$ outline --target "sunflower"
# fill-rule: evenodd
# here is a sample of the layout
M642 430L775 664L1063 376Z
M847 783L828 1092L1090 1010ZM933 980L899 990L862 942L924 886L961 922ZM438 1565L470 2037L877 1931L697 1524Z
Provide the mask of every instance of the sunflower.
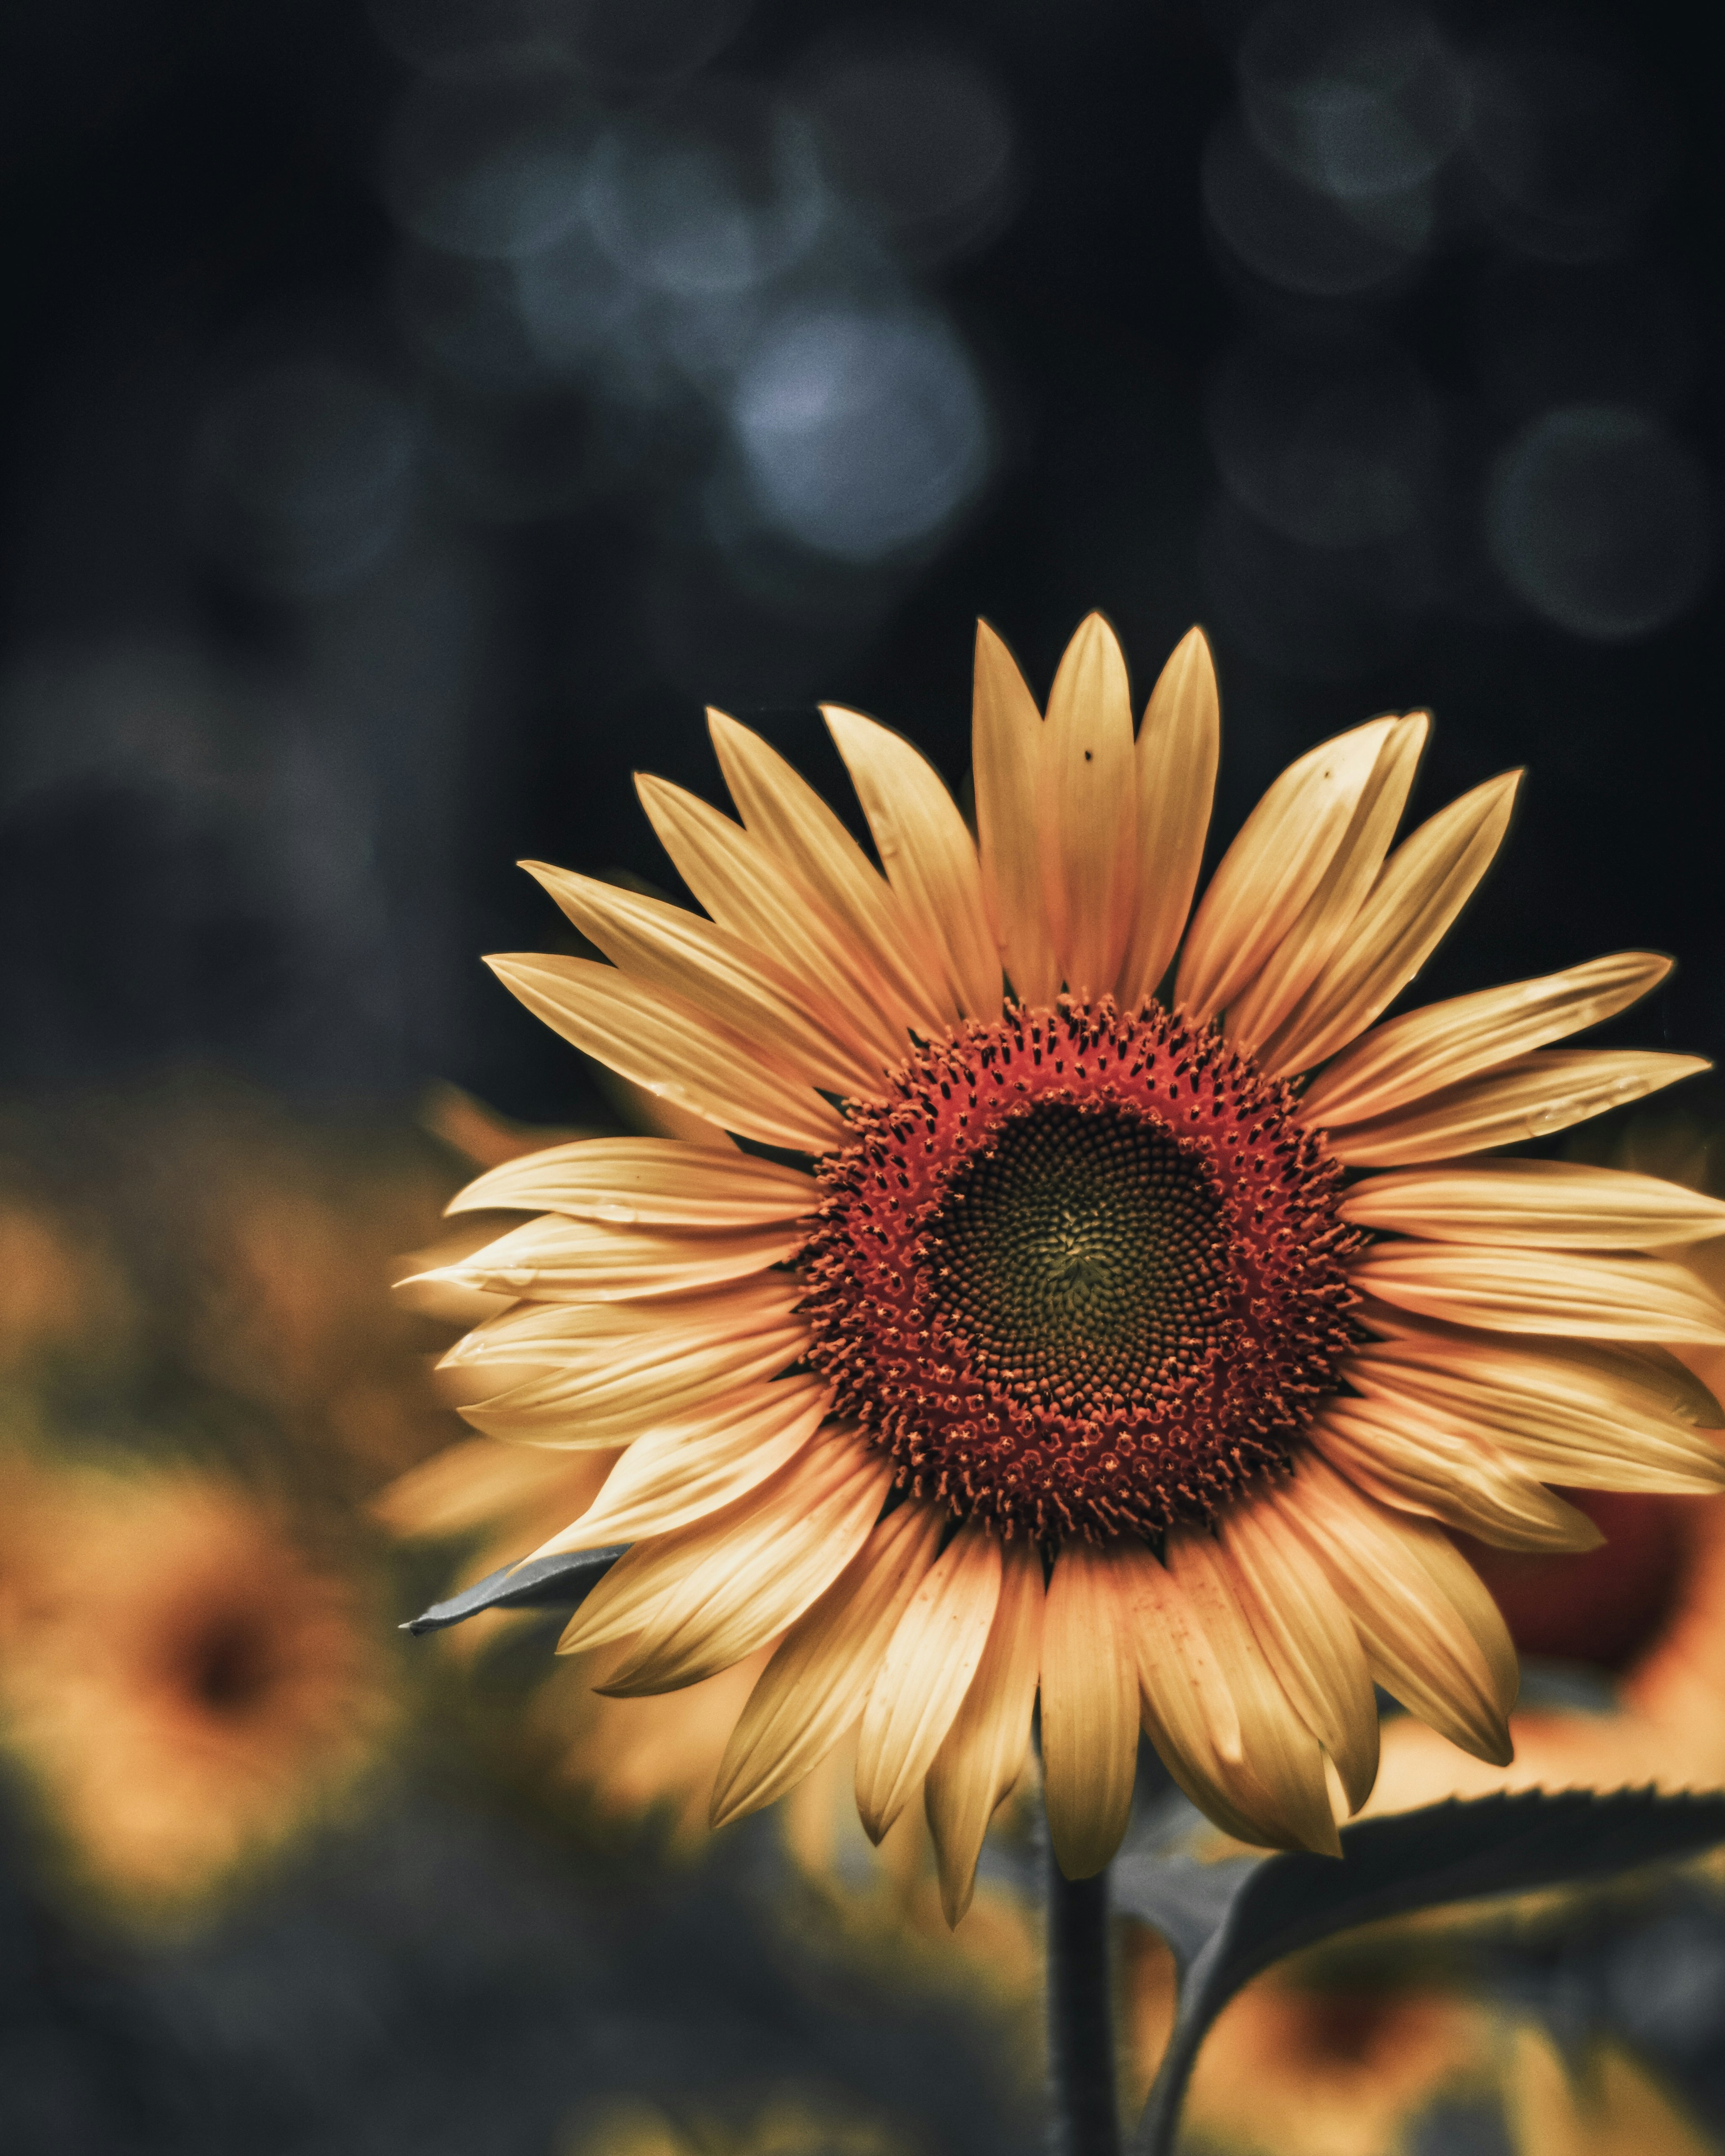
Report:
M321 1820L377 1758L395 1712L390 1673L359 1583L313 1556L276 1507L230 1481L195 1468L13 1467L5 1481L5 1528L0 1540L0 1744L26 1775L76 1871L135 1916L182 1912Z
M1380 1020L1478 886L1508 828L1518 773L1481 784L1391 848L1429 726L1424 714L1380 717L1314 748L1270 787L1194 906L1218 758L1218 701L1209 647L1194 629L1164 668L1135 735L1126 664L1113 632L1093 614L1064 654L1043 716L1000 639L978 628L974 716L975 839L935 772L902 737L850 710L825 709L885 873L809 785L761 737L715 711L711 735L741 823L657 778L637 782L653 827L706 916L536 863L529 869L608 964L557 955L493 958L511 991L578 1048L701 1122L698 1141L609 1137L555 1147L484 1175L455 1205L540 1215L443 1270L444 1286L508 1300L454 1349L477 1428L507 1439L618 1455L596 1502L539 1553L631 1544L567 1629L564 1650L628 1642L604 1688L627 1697L687 1686L778 1641L732 1732L711 1800L719 1823L772 1801L857 1727L856 1802L868 1831L883 1835L922 1784L950 1921L967 1906L984 1829L1024 1763L1036 1701L1052 1845L1069 1877L1100 1871L1126 1827L1141 1723L1179 1786L1212 1820L1249 1842L1331 1851L1378 1768L1374 1680L1466 1752L1504 1761L1518 1670L1502 1617L1445 1529L1511 1549L1585 1548L1597 1530L1545 1484L1712 1492L1725 1464L1696 1424L1712 1406L1666 1350L1725 1340L1725 1306L1666 1252L1725 1229L1725 1205L1652 1178L1534 1158L1468 1158L1553 1132L1706 1067L1686 1055L1549 1046L1625 1008L1665 978L1668 960L1632 952Z

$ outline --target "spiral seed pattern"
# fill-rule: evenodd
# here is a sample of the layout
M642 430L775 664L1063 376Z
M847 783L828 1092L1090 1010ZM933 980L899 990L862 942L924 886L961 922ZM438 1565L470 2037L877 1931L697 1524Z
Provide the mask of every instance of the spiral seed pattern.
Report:
M1345 1258L1359 1240L1336 1216L1340 1171L1297 1122L1294 1096L1209 1032L1198 1033L1153 1004L1136 1014L1063 1001L1055 1011L1014 1010L994 1027L971 1026L921 1049L896 1072L882 1101L850 1107L855 1142L820 1164L824 1195L817 1229L798 1260L807 1284L812 1363L834 1380L836 1412L854 1419L895 1459L901 1486L989 1522L1004 1535L1108 1537L1211 1519L1243 1487L1283 1469L1349 1343Z
M1059 1397L1074 1411L1102 1410L1142 1390L1146 1376L1200 1355L1226 1314L1227 1245L1219 1191L1199 1152L1182 1147L1164 1126L1108 1104L1046 1104L1004 1123L997 1142L957 1168L927 1231L934 1281L931 1299L968 1341L971 1363L1021 1398Z

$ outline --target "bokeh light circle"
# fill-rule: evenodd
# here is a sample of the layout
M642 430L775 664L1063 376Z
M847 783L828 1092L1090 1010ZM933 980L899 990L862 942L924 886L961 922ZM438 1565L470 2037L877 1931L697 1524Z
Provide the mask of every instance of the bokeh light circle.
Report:
M879 560L930 539L973 496L988 470L989 430L983 391L971 362L951 330L936 316L913 311L866 313L789 309L772 324L740 372L731 410L736 436L753 489L768 516L790 536L819 552L860 563Z
M1507 583L1536 613L1575 635L1600 641L1619 641L1648 634L1679 617L1701 593L1712 562L1712 515L1706 480L1696 459L1652 415L1625 406L1574 404L1548 412L1518 435L1502 456L1489 487L1486 531L1492 558Z
M1269 154L1319 190L1345 200L1398 192L1431 180L1457 140L1462 117L1462 87L1455 62L1430 18L1411 6L1363 4L1363 0L1281 0L1254 18L1241 42L1239 64L1244 106L1252 132Z

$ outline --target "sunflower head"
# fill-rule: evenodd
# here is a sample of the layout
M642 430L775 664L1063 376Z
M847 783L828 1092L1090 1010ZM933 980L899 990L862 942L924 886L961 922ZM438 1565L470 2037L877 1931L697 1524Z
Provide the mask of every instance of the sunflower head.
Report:
M229 1481L191 1467L126 1469L85 1466L18 1468L10 1480L0 1570L0 1742L39 1795L70 1871L127 1916L182 1915L319 1820L376 1758L396 1710L389 1671L356 1580L312 1553L276 1507Z
M885 726L829 707L877 858L764 740L716 712L711 737L739 821L663 780L640 779L640 797L699 913L536 864L531 871L606 963L521 955L490 962L524 1003L655 1104L670 1136L583 1141L505 1163L455 1202L536 1216L439 1271L439 1289L495 1299L449 1360L468 1419L485 1431L609 1462L596 1500L539 1553L632 1545L570 1625L565 1649L617 1648L604 1689L619 1697L678 1689L770 1650L718 1767L716 1821L771 1801L855 1731L858 1810L877 1839L921 1790L956 1922L990 1815L1023 1766L1036 1702L1055 1850L1073 1876L1099 1869L1124 1831L1141 1726L1195 1804L1248 1841L1328 1849L1377 1772L1375 1682L1476 1757L1507 1761L1517 1669L1502 1619L1445 1530L1512 1550L1585 1548L1597 1531L1548 1485L1711 1492L1725 1483L1711 1400L1668 1351L1725 1340L1725 1306L1671 1253L1725 1229L1725 1206L1651 1177L1503 1153L1706 1066L1688 1056L1552 1046L1625 1008L1670 970L1660 956L1631 952L1385 1019L1483 877L1508 827L1517 774L1491 778L1395 843L1429 726L1425 714L1383 716L1317 746L1275 781L1197 896L1219 747L1216 680L1199 631L1181 642L1135 726L1124 656L1098 616L1074 636L1042 710L997 635L978 633L972 831L930 764Z

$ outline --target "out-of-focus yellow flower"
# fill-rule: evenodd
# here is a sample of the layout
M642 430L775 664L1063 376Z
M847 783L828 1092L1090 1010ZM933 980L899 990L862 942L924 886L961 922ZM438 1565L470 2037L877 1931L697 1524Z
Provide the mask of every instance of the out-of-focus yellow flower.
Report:
M0 1545L0 1738L39 1794L44 1817L79 1877L140 1913L172 1913L216 1888L244 1861L267 1854L321 1816L374 1758L393 1711L389 1656L362 1590L345 1574L314 1559L276 1508L233 1483L192 1469L37 1468L13 1465Z
M1598 2045L1583 2059L1578 2071L1569 2071L1548 2035L1528 2024L1514 2030L1507 2112L1517 2156L1714 2156L1714 2143L1704 2136L1649 2074L1615 2046Z
M1187 2133L1201 2145L1254 2156L1400 2156L1420 2117L1440 2098L1476 2095L1493 2087L1495 2061L1492 2019L1486 2008L1453 1993L1386 1984L1344 1988L1279 1973L1249 1986L1224 2011L1201 2050L1183 2115Z
M675 2121L655 2106L640 2101L623 2101L607 2107L569 2140L567 2156L913 2156L917 2141L879 2120L838 2109L831 2103L787 2094L773 2099L742 2123L727 2122L713 2112L695 2112Z
M55 1359L83 1349L80 1362L105 1362L130 1348L136 1318L135 1301L112 1253L90 1228L44 1200L0 1194L0 1378L27 1378Z
M1707 2156L1712 2146L1647 2071L1617 2046L1597 2041L1571 2066L1532 2020L1471 1994L1455 1979L1436 1981L1411 1958L1399 1969L1380 1953L1354 1968L1327 1950L1295 1958L1255 1980L1232 2001L1204 2041L1183 2112L1183 2145L1207 2156L1412 2156L1433 2110L1450 2105L1502 2113L1517 2156ZM1154 1934L1131 1927L1122 1991L1125 2097L1130 2111L1147 2091L1173 2019L1173 1958Z

